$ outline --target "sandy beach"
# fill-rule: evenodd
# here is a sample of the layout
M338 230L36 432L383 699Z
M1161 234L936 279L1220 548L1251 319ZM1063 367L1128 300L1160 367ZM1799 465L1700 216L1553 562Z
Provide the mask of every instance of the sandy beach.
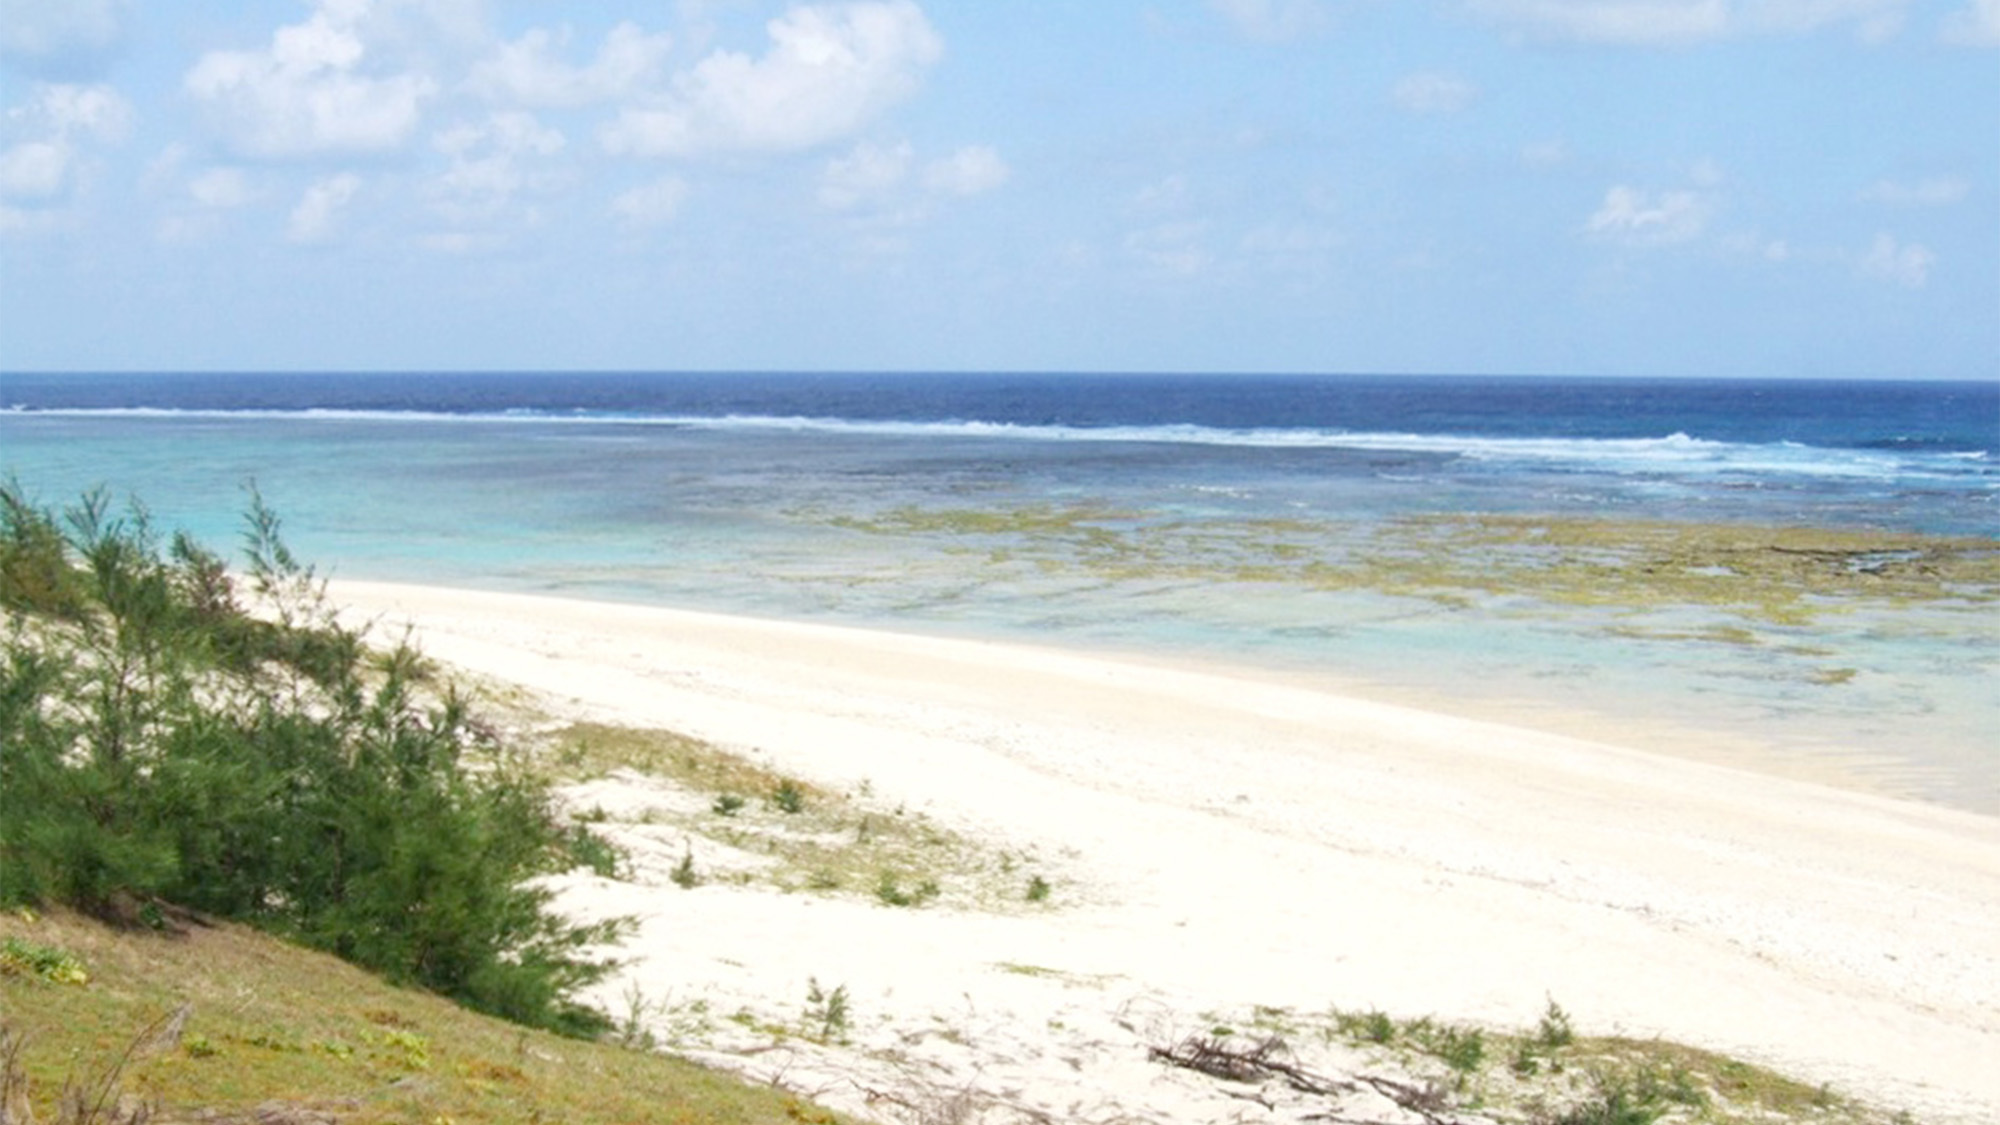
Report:
M692 846L633 833L634 878L563 877L559 904L580 917L631 916L639 921L598 1001L645 1000L662 1039L682 1050L883 1120L912 1119L923 1091L1011 1106L1031 1120L1291 1120L1195 1075L1147 1061L1144 1048L1227 1022L1354 1008L1522 1028L1557 1000L1584 1033L1660 1037L1722 1051L1943 1123L2000 1118L2000 820L1698 760L1350 698L1243 669L1175 667L1020 646L526 596L342 581L330 593L388 637L409 622L424 652L448 665L525 688L568 716L684 732L835 790L854 791L1046 865L1056 889L1047 904L1015 910L895 909L867 901L717 884L688 893L666 882L663 864ZM812 984L846 987L852 1024L847 1048L772 1044L749 1017L795 1020ZM600 780L585 799L612 810L668 800L639 777Z

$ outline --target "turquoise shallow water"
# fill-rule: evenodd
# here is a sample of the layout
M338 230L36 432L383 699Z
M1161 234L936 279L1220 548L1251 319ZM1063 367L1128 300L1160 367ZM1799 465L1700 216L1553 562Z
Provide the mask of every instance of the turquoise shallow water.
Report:
M677 605L1256 665L1419 702L1522 719L1699 756L1746 755L1780 769L1857 774L1867 785L2000 814L2000 632L1990 607L1881 608L1756 629L1755 643L1713 638L1712 611L1630 612L1487 593L1458 601L1215 576L1215 568L1109 565L1135 543L1171 542L1167 560L1341 556L1370 528L1415 513L1488 512L1899 528L1992 536L1996 480L1976 423L1947 433L1916 408L1868 427L1846 417L1805 424L1774 408L1765 433L1707 436L1700 407L1653 404L1641 427L1628 400L1498 420L1504 435L1469 432L1494 404L1460 396L1352 430L1283 406L1302 384L1267 387L1264 423L1226 425L1193 383L1162 384L1192 403L1084 403L1104 417L1073 419L1057 390L989 383L938 406L932 385L907 380L874 392L925 418L881 418L850 384L768 385L756 402L721 376L695 388L726 397L703 406L605 414L545 403L453 412L432 401L242 406L258 383L220 384L226 407L165 402L0 412L0 462L36 499L59 504L96 485L144 499L157 523L226 547L235 543L250 481L283 516L291 545L329 574ZM966 521L979 512L1012 513L989 527ZM976 408L1033 421L966 418ZM22 385L0 379L0 407ZM454 384L460 399L489 385Z

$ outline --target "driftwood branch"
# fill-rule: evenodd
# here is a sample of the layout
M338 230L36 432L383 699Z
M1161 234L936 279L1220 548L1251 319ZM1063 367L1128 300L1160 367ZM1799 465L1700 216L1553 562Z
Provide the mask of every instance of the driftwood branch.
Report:
M1263 1082L1282 1080L1296 1092L1318 1095L1334 1095L1359 1089L1353 1084L1314 1074L1288 1061L1289 1051L1283 1040L1276 1036L1238 1045L1223 1039L1203 1036L1190 1036L1171 1048L1151 1047L1148 1058L1223 1079L1246 1082Z
M1224 1080L1259 1084L1280 1081L1297 1093L1330 1098L1356 1093L1366 1086L1432 1125L1457 1125L1459 1119L1451 1114L1447 1096L1434 1084L1421 1085L1373 1075L1355 1075L1351 1080L1322 1075L1297 1066L1283 1040L1275 1035L1253 1042L1239 1042L1200 1035L1187 1037L1170 1047L1154 1046L1148 1050L1148 1058ZM1353 1125L1373 1125L1360 1119L1343 1116L1330 1107L1328 1112L1313 1114L1309 1119Z

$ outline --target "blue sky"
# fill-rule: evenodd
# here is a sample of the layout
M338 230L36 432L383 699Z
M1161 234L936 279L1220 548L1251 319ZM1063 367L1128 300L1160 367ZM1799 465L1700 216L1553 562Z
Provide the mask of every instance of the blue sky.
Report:
M0 369L813 369L1266 371L2000 377L2000 0L862 0L799 4L706 0L564 4L483 0L234 0L230 3L0 0Z

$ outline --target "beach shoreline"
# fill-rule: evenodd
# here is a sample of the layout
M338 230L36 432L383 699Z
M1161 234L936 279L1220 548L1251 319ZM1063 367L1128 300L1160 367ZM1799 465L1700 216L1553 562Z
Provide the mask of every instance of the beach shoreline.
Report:
M716 1010L799 1003L810 980L847 985L865 1038L968 1019L991 1049L941 1054L931 1077L1108 1087L1130 1107L1158 1094L1160 1068L1098 1059L1052 1027L1081 1028L1095 1008L1184 1013L1353 1007L1519 1026L1556 999L1593 1033L1657 1036L1728 1052L1940 1121L1983 1121L2000 1112L2000 1079L1981 1064L2000 1053L2000 819L1718 764L1340 695L1280 675L815 624L409 585L338 581L330 597L389 637L409 623L421 648L445 664L523 688L581 718L682 731L829 787L860 789L973 837L1048 857L1060 891L1049 908L1001 914L943 907L915 911L716 885L697 892L576 876L559 881L561 904L580 915L638 917L617 988Z

